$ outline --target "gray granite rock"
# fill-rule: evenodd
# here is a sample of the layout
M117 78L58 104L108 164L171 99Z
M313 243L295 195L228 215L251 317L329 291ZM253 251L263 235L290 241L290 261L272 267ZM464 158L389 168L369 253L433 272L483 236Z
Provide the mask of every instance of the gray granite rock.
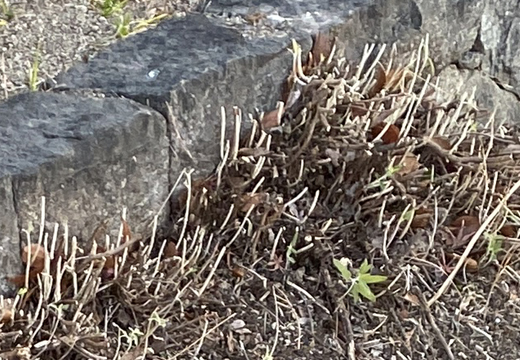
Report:
M486 5L481 18L479 37L475 41L485 55L482 67L484 71L497 78L502 82L511 86L513 91L520 95L520 8L517 0L507 0L495 1L485 0Z
M400 55L405 55L417 47L427 33L429 37L429 43L430 55L439 71L447 65L459 59L463 53L471 49L477 35L480 24L480 19L484 5L484 1L444 0L375 0L369 5L354 12L352 16L341 25L337 26L337 33L340 39L344 39L347 58L357 59L366 43L384 43L388 45L397 44Z
M331 29L340 39L339 47L350 60L359 59L366 42L391 43L397 42L408 48L415 47L427 32L431 35L431 53L440 65L451 63L471 47L476 37L483 5L482 1L427 0L327 1L296 2L287 0L241 1L213 0L205 15L193 14L181 19L166 20L154 29L121 41L86 64L80 64L59 76L56 80L67 87L111 91L150 106L169 118L172 151L171 178L176 178L185 167L192 167L202 174L212 171L219 159L220 107L225 105L228 115L236 104L246 115L256 109L271 110L280 96L280 86L291 64L290 41L294 37L306 51L311 45L311 35L322 29ZM172 114L167 112L166 102L172 104ZM228 121L228 133L230 138L232 121ZM255 15L258 21L250 21Z
M425 33L430 35L430 53L439 69L455 61L465 52L471 48L477 36L485 1L457 0L389 0L357 1L316 1L298 2L287 0L242 1L214 0L208 11L228 18L228 22L233 22L234 18L253 14L257 12L264 12L268 23L275 28L285 30L298 38L305 34L315 33L319 29L331 28L343 43L347 58L354 60L359 58L365 45L371 42L392 44L396 43L404 50L418 45Z
M490 114L496 109L495 118L497 124L505 122L510 123L517 123L520 118L520 103L514 94L499 87L497 83L480 71L474 70L459 70L453 65L444 69L439 75L440 79L439 86L447 95L441 97L445 100L453 99L456 94L460 95L464 92L471 94L475 89L475 99L479 108L488 110Z
M14 287L5 280L5 276L11 274L15 271L20 270L20 239L18 229L18 220L15 208L12 185L12 180L9 174L3 171L0 174L0 204L2 204L2 214L0 218L0 294L6 294L14 290ZM8 156L12 156L15 154L8 152L4 153L2 150L2 158Z
M158 113L128 99L83 97L75 95L38 92L19 95L0 105L0 179L2 183L0 197L3 207L3 212L0 222L0 245L5 255L0 258L0 271L2 275L20 271L18 255L21 238L26 241L26 235L21 236L19 231L34 229L31 238L37 242L41 208L41 197L46 196L46 228L51 231L56 223L69 226L70 232L84 242L89 239L98 225L105 220L109 220L109 233L116 236L120 225L119 217L124 206L128 208L128 221L134 233L146 234L151 232L149 225L167 196L169 158L165 119Z
M280 36L247 39L235 28L222 26L202 15L190 15L184 19L165 21L155 29L135 36L116 44L108 51L102 53L87 64L81 64L58 77L58 82L73 88L91 88L112 91L152 107L171 119L172 158L172 177L176 178L186 166L203 173L213 170L218 160L220 128L220 107L225 106L228 114L232 114L232 107L236 105L243 107L246 116L257 108L268 109L274 105L280 94L280 85L290 66L292 57L286 48L290 43L290 37L285 33ZM166 102L172 103L172 116L167 112ZM227 132L231 134L231 115Z

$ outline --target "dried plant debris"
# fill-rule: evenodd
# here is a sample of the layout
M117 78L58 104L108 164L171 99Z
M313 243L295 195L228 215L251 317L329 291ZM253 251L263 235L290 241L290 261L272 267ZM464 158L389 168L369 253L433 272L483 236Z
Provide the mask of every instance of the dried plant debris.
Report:
M350 64L335 54L334 40L317 37L314 48L303 63L300 46L293 42L294 64L285 86L288 90L276 110L256 120L245 120L239 109L222 117L221 165L208 178L192 179L191 172L185 171L178 180L186 185L177 200L177 219L166 236L155 235L146 241L132 238L131 225L122 218L120 239L113 245L93 240L92 249L84 250L66 236L49 236L24 250L27 268L17 297L0 302L3 355L22 358L121 359L474 359L518 359L520 351L516 333L520 324L518 290L520 267L518 252L520 143L517 128L479 108L469 93L448 101L443 90L438 88L429 58L427 37L414 54L399 60L394 49L387 64L380 63L384 49L373 57L374 46L368 46L360 64ZM253 121L250 134L241 139L237 136L244 121ZM225 134L227 120L237 126L233 134Z

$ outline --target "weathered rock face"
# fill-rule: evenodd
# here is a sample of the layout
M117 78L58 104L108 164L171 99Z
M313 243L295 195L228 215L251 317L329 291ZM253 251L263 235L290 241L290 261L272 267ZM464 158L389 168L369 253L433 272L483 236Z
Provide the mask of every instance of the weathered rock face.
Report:
M98 225L107 219L109 235L117 236L120 224L119 217L124 206L128 207L128 219L135 233L148 232L150 224L168 193L168 173L169 161L165 119L158 113L130 100L117 98L95 98L49 93L31 93L18 96L0 105L0 174L3 185L0 195L4 209L0 222L1 237L0 246L5 250L0 265L0 275L11 275L20 271L18 256L20 238L27 242L27 237L18 231L35 229L30 236L33 242L38 241L38 230L41 219L41 197L46 196L46 227L52 236L54 224L69 225L70 236L75 235L84 242L89 239Z
M0 261L0 295L4 295L14 289L5 279L5 275L10 275L20 270L20 238L18 224L18 220L14 202L11 176L3 172L1 176L0 185L0 204L2 204L2 216L0 216L0 250L1 254ZM12 155L12 153L1 151L2 158Z
M431 53L440 65L449 64L472 46L476 38L481 14L484 5L481 1L463 2L453 0L423 1L399 0L360 1L356 2L340 1L326 3L310 2L301 3L287 0L243 2L216 0L209 6L206 15L191 15L184 19L165 21L155 29L122 41L85 64L81 64L60 75L56 81L72 88L93 88L122 95L153 107L169 119L172 154L171 179L177 178L184 167L193 167L200 175L212 171L219 159L221 115L220 107L225 106L228 114L227 139L233 135L232 105L239 106L245 115L257 109L268 110L273 108L280 95L280 86L291 64L291 55L287 50L293 37L307 50L311 43L310 35L321 29L331 28L340 40L339 47L351 61L359 58L367 42L398 43L407 49L417 45L426 33L430 33ZM251 124L247 121L242 124L245 130ZM171 112L167 109L166 102L171 103ZM258 10L262 15L256 16Z
M338 37L344 41L347 58L358 59L366 43L397 44L400 55L416 49L422 39L428 34L430 54L438 70L460 58L463 53L471 49L477 36L484 5L484 1L433 0L391 0L387 1L379 0L355 12L353 16L337 27Z
M518 1L508 0L494 1L486 0L485 7L481 18L479 35L476 41L479 51L484 54L483 58L482 69L490 75L498 78L502 82L511 86L516 93L520 94L518 88L520 85L520 8Z
M472 1L479 4L479 14L477 32L472 47L461 55L456 62L458 69L452 66L445 68L441 73L442 83L446 89L456 89L460 92L465 91L471 93L475 88L475 97L479 106L487 109L491 112L496 110L496 122L504 121L517 124L520 117L520 11L517 1L505 0L499 2L485 1Z
M272 110L280 96L280 86L291 65L290 40L295 38L306 52L311 44L311 35L322 29L330 29L339 39L338 50L350 60L359 60L366 43L397 44L400 53L414 51L425 34L429 35L430 54L447 87L470 91L474 85L481 105L500 108L497 117L517 120L519 109L517 98L502 88L518 85L520 78L519 8L514 0L405 0L313 1L299 2L291 0L213 0L205 14L193 14L183 19L169 19L153 29L121 41L86 63L81 63L57 77L56 82L79 92L74 94L39 93L19 96L0 106L0 129L2 158L0 162L0 199L4 205L4 215L0 220L0 247L5 254L0 260L0 272L5 273L19 267L20 229L39 225L41 196L47 196L47 226L51 227L54 222L67 223L73 232L86 239L104 218L112 219L112 231L117 230L117 219L123 206L128 206L130 223L135 232L142 232L167 197L168 189L186 166L193 168L201 175L213 170L219 159L221 115L220 107L225 106L227 113L227 139L231 138L233 125L232 106L239 106L245 115L256 110ZM124 96L134 101L117 98L94 99L80 92L89 89ZM496 76L503 84L500 88L490 76ZM245 130L250 124L247 120L242 125Z
M190 167L201 173L207 173L213 170L218 160L221 119L221 106L225 106L228 116L228 134L232 134L232 106L240 106L246 113L274 104L280 93L279 87L290 66L292 57L285 49L290 40L287 34L280 38L276 37L245 39L239 31L221 25L201 14L189 16L185 19L168 21L161 24L153 31L146 32L116 44L108 51L101 54L87 64L81 64L60 76L58 82L74 88L92 88L114 92L148 105L160 112L170 120L172 152L172 178L177 178L185 167ZM167 102L171 104L171 114L166 106Z
M495 81L481 71L464 69L458 69L453 65L444 69L440 74L439 88L446 93L443 97L447 99L451 96L452 100L456 94L460 96L463 92L467 92L469 96L475 90L475 99L480 108L489 110L490 115L495 109L495 120L498 125L504 122L511 123L516 123L520 115L520 103L517 98L517 96L512 93L500 88Z

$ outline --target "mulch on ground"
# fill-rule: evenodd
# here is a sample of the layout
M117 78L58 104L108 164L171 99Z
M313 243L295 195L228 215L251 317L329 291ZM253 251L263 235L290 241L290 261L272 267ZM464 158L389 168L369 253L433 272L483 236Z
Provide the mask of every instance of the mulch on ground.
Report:
M369 45L360 64L350 64L335 54L334 42L324 34L317 37L312 51L306 57L293 42L294 63L280 107L249 123L239 110L223 116L223 127L231 120L238 135L242 126L252 127L247 137L222 136L221 162L214 174L202 179L192 179L189 170L180 175L178 183L188 188L178 200L172 227L144 242L132 241L131 226L123 220L118 248L96 243L85 252L64 236L47 237L45 249L37 245L24 249L38 255L27 275L18 278L22 289L16 298L4 302L0 345L4 357L70 359L394 359L517 359L520 355L516 332L519 326L518 189L520 142L517 129L495 118L492 111L479 109L469 93L452 98L439 88L425 39L410 58L399 57L393 49L387 61Z

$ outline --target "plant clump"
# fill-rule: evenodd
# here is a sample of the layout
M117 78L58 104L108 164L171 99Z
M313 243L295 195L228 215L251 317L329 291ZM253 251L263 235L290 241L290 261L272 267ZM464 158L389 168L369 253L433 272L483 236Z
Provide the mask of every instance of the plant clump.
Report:
M236 107L230 117L222 110L221 161L215 172L205 178L192 178L192 171L184 171L177 182L185 185L174 206L176 219L166 235L145 240L134 239L123 216L120 236L115 245L93 243L87 252L66 236L27 247L34 249L45 266L34 277L23 276L25 283L15 299L2 305L3 338L1 351L29 354L26 358L125 359L241 358L288 359L321 357L333 359L412 358L443 358L491 356L510 359L515 339L510 332L518 323L516 299L505 290L518 281L517 251L519 142L516 128L479 109L469 94L452 99L438 85L429 54L427 37L409 57L398 57L394 47L383 62L386 47L367 46L359 64L351 64L336 54L336 42L326 34L319 34L305 60L297 42L292 48L294 62L277 108L257 118L245 119ZM228 120L234 124L234 134L226 134ZM492 312L493 329L486 330L490 323L488 312ZM240 137L242 127L250 129L246 137ZM500 340L504 350L492 346Z

